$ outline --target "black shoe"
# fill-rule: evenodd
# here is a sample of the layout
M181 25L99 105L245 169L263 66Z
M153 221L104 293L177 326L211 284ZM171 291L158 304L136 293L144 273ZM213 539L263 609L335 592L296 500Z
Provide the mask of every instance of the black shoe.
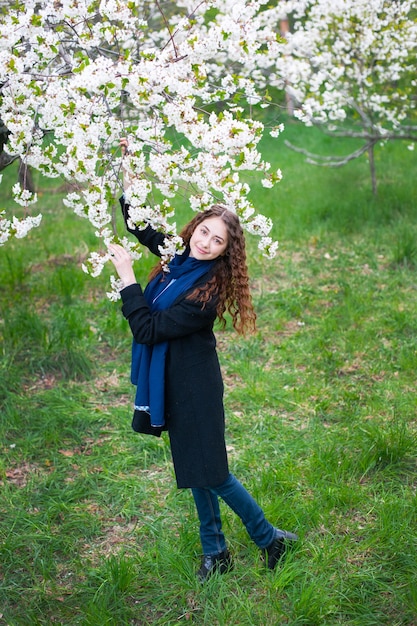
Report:
M276 565L284 556L288 546L288 541L295 541L299 538L296 534L286 531L276 529L276 534L274 539L269 546L265 549L265 558L267 566L271 570L275 569Z
M197 576L200 582L205 582L210 576L216 572L222 574L228 571L232 568L232 563L230 555L228 550L224 550L224 551L216 555L203 555L202 560L201 566L197 573Z

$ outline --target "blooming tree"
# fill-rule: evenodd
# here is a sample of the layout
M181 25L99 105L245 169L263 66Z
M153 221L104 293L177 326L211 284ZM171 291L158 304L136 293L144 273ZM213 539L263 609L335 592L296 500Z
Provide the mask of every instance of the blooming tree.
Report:
M343 157L320 157L299 149L315 163L339 166L367 152L369 156L374 191L376 191L376 180L374 164L374 148L376 144L395 139L406 140L411 150L417 141L416 98L417 76L417 6L415 0L292 0L280 3L281 10L287 12L293 30L286 35L287 43L280 46L280 54L276 55L273 71L269 72L269 82L279 87L288 89L296 105L295 114L308 125L317 125L332 135L355 137L362 140L362 147Z
M148 223L169 233L162 255L167 259L180 245L175 231L173 198L186 193L191 209L199 211L218 201L237 213L244 228L260 237L259 246L265 256L273 257L278 244L270 238L271 220L258 213L249 198L248 171L259 172L265 187L272 187L281 177L280 171L272 171L257 148L266 129L251 113L255 105L264 106L254 82L242 68L258 70L253 60L267 53L268 43L278 41L264 0L230 2L226 0L182 0L167 5L166 13L158 1L134 0L19 0L0 15L0 116L9 131L7 152L48 177L62 177L72 186L63 203L77 214L90 220L100 242L118 241L138 257L138 248L124 236L117 236L114 212L121 189L122 172L126 182L125 195L130 207L130 222L142 227ZM12 236L21 237L40 223L42 215L36 195L16 184L13 189L15 202L25 207L23 219L4 212L0 213L0 246ZM106 253L92 252L84 269L97 276L108 258ZM123 156L120 146L121 137L128 141L128 152ZM281 126L271 130L274 137L280 133Z

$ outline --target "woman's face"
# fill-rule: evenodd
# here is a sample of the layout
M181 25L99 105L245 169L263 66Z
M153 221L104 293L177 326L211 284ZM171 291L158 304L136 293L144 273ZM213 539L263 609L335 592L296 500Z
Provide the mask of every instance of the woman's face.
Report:
M225 252L228 244L228 233L226 225L220 217L214 216L206 219L197 226L194 231L189 242L190 248L190 256L199 260L214 260Z

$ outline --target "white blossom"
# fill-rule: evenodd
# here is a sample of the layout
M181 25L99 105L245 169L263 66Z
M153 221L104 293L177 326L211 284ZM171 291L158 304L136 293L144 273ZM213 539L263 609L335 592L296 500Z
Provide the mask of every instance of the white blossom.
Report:
M177 236L173 236L171 237L165 237L163 246L159 246L159 251L161 255L161 260L165 270L169 271L167 265L172 259L176 253L181 254L184 250L184 244L181 237Z
M26 207L37 202L37 194L30 191L21 187L20 183L16 183L13 187L12 190L15 202L16 202L22 206Z
M284 125L282 124L280 124L276 126L269 132L270 136L275 138L279 136L284 130Z
M273 240L269 237L263 237L260 242L259 247L263 254L266 258L271 259L275 257L277 253L278 247L278 242Z
M0 245L4 245L9 238L11 233L10 231L11 223L8 219L4 217L5 215L5 211L1 211L0 214Z
M110 278L110 281L112 289L110 292L106 292L107 297L111 301L116 302L121 299L120 291L123 289L124 285L122 281L118 278L112 275Z
M110 258L110 254L102 254L95 252L91 252L89 257L86 262L82 264L82 268L84 272L92 276L92 277L96 277L100 275L106 263Z
M271 219L259 214L254 217L248 222L247 227L248 231L254 234L260 234L264 237L269 234L272 228L273 224Z
M9 239L10 235L14 235L18 239L24 238L32 229L39 226L42 219L41 213L36 216L28 216L25 218L19 219L14 215L11 220L4 219L0 214L0 244L2 245Z

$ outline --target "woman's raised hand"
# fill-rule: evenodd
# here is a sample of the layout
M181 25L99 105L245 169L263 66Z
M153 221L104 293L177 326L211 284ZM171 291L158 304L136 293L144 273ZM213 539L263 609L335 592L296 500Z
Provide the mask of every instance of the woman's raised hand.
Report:
M127 251L121 246L117 244L108 244L108 250L110 255L110 259L115 267L118 274L123 283L124 287L126 287L137 282L132 265L132 259L128 251Z
M131 177L125 160L122 160L123 185L124 191L126 191L130 188L131 184ZM125 157L128 153L128 139L124 137L120 139L119 145L121 149L122 157Z
M128 142L127 138L123 137L122 139L121 137L119 144L121 148L122 156L125 156L128 152Z

